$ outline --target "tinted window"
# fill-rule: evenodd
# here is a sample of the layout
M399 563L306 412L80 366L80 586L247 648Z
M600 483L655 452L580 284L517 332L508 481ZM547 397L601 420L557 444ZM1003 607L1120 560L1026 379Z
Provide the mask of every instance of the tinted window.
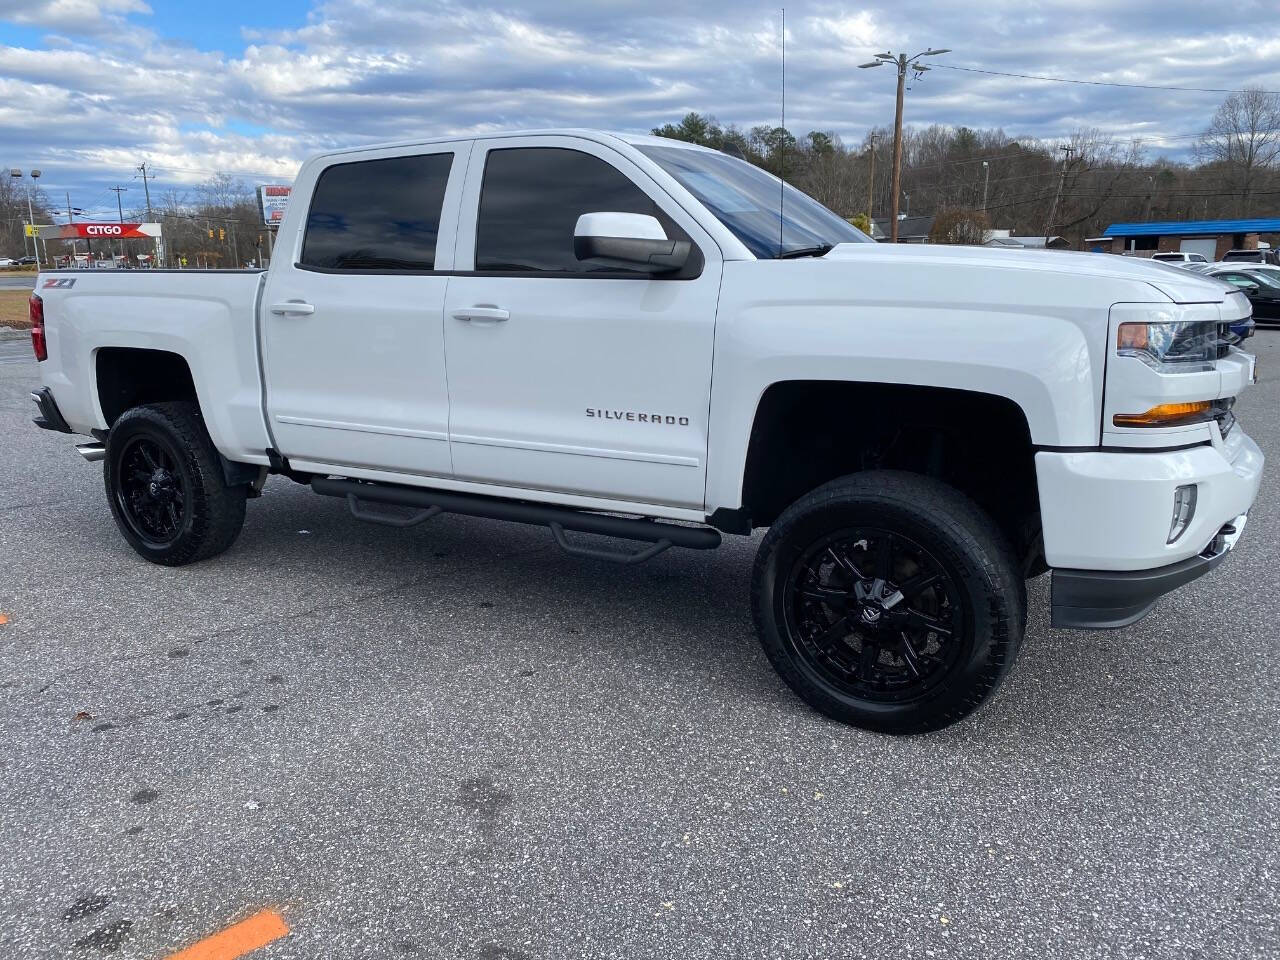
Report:
M417 271L433 269L442 203L453 156L449 153L354 162L329 167L321 174L314 191L305 234L301 263L307 266L353 270L368 269Z
M482 271L618 272L616 267L589 260L579 261L574 254L574 230L580 214L595 212L625 212L651 215L658 218L670 239L689 239L650 198L616 168L599 158L574 150L555 148L512 148L488 152L478 211L475 270Z

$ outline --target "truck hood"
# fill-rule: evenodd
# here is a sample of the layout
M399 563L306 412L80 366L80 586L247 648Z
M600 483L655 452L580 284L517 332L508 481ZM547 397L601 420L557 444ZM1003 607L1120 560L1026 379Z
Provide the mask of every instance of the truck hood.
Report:
M1222 281L1196 274L1182 268L1144 259L1107 254L1061 251L996 249L987 247L951 245L842 243L833 248L821 259L833 261L885 261L918 263L922 272L934 264L960 265L977 267L1020 270L1143 282L1153 287L1170 300L1179 303L1220 303L1230 290Z

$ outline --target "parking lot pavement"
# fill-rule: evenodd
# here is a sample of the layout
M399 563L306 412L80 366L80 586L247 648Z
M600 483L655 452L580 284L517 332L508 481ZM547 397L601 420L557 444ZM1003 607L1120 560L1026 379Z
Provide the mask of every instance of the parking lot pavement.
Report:
M543 530L449 516L406 532L357 523L338 502L273 479L228 555L179 571L144 564L116 533L104 502L100 466L81 462L68 439L30 426L34 364L27 360L0 365L0 763L0 956L160 958L267 907L279 911L292 931L253 957L846 957L1225 958L1273 955L1280 930L1280 659L1275 654L1280 520L1274 464L1236 554L1212 575L1169 598L1141 625L1109 634L1046 630L1047 584L1033 583L1031 624L1018 667L993 701L970 720L934 736L893 739L839 726L811 713L774 677L752 633L746 594L755 543L731 538L720 552L672 552L633 570L564 557ZM1280 464L1280 331L1255 338L1262 382L1237 405L1242 423ZM27 348L0 342L0 356Z

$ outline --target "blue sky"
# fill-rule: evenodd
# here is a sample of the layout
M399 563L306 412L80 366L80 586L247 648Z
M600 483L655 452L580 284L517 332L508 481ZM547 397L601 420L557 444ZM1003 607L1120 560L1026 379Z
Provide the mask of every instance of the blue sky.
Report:
M189 191L217 171L231 172L251 184L289 179L306 154L334 146L418 136L537 126L587 126L642 131L695 109L743 127L776 122L778 97L778 7L748 0L593 0L583 3L464 0L230 0L184 4L158 0L0 0L0 165L43 168L49 193L72 192L72 203L114 213L110 184L127 184L126 206L142 203L135 167L145 159L156 172L159 190ZM857 3L788 3L788 125L793 131L830 130L856 144L870 126L892 122L892 73L854 68L879 49L953 48L940 63L1017 73L1190 87L1280 89L1280 17L1274 0L1236 0L1225 17L1220 6L1194 0L879 0ZM1004 128L1009 134L1053 139L1083 127L1146 140L1147 152L1183 155L1224 94L1134 89L1039 82L938 68L908 93L907 122Z

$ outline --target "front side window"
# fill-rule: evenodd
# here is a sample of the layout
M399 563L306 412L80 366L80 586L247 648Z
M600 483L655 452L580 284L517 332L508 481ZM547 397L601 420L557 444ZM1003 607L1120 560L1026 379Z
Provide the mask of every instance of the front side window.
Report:
M669 239L688 239L687 235L636 185L612 165L590 154L563 148L523 147L490 150L487 156L477 215L475 269L481 272L619 273L618 268L590 260L579 261L574 254L574 229L581 214L597 212L618 212L644 214L658 218Z
M442 205L453 158L452 152L343 163L324 169L313 193L304 239L300 266L335 270L412 272L433 271Z
M645 145L638 148L690 192L759 259L821 254L840 242L873 242L870 237L806 194L788 185L784 188L776 177L747 162L715 151L678 147Z

